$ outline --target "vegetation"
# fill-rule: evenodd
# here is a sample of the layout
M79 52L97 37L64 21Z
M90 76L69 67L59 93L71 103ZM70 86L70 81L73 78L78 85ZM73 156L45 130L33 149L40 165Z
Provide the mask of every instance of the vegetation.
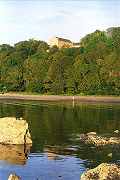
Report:
M0 91L16 91L35 92L43 94L45 93L52 94L81 94L90 95L94 94L105 95L120 95L120 28L111 28L106 32L97 30L93 33L89 34L83 38L80 42L81 45L80 48L65 48L59 49L55 46L50 48L46 42L31 39L28 41L23 41L16 44L12 46L6 44L0 45Z

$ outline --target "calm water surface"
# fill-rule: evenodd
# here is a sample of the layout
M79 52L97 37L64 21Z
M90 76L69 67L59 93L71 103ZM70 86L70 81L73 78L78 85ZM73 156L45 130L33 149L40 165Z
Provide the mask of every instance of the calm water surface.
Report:
M0 104L0 117L14 117L18 118L22 117L27 120L31 134L33 142L33 147L11 146L6 147L0 146L0 180L7 180L10 173L14 172L18 175L21 176L22 180L79 180L82 173L88 168L94 167L102 162L115 162L119 163L120 158L119 149L96 149L90 145L89 147L84 145L79 142L79 137L81 133L85 133L89 132L94 131L101 135L112 135L114 130L120 129L120 105L109 105L79 104L75 104L74 106L70 103L62 103L32 102L18 101L14 102L8 101L2 101ZM113 153L113 157L111 158L107 156L111 152ZM5 153L1 153L4 148Z

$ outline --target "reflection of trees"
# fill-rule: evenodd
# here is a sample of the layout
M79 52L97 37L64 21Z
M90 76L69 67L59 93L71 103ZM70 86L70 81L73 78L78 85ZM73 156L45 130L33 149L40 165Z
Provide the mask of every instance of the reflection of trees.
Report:
M42 151L43 147L40 147L45 145L43 144L60 144L67 140L67 134L64 128L64 111L63 107L60 111L56 106L56 108L44 107L36 107L38 108L31 109L31 108L26 110L26 113L25 118L28 119L31 130L31 132L33 140L33 145L34 143L35 142ZM41 146L39 146L40 144Z
M26 108L25 118L29 121L29 124L32 132L32 136L36 142L37 146L42 149L45 144L54 145L70 144L69 138L73 135L71 134L78 134L92 131L96 131L101 134L104 133L113 132L113 130L118 129L119 126L120 128L120 121L118 121L119 107L118 109L114 107L113 107L112 111L108 106L104 107L100 106L80 105L74 107L74 109L70 106L49 106L50 105L46 106L41 105L43 106L38 106L31 108L32 107Z
M74 156L83 160L87 160L86 163L86 167L95 166L103 162L113 162L120 158L120 149L118 148L113 148L109 146L100 148L96 148L91 146L83 145L85 144L80 144L80 147L76 147L62 146L45 146L44 151L47 155L49 160L58 159L63 158L59 155L69 155ZM107 155L110 153L114 154L112 158Z
M73 137L73 141L70 141L70 138L79 134L88 132L93 131L95 131L101 134L110 133L114 131L115 130L120 128L120 122L118 118L120 113L120 108L119 106L101 105L91 105L81 104L75 105L73 109L71 103L66 104L60 103L52 105L48 103L46 103L34 102L34 107L32 102L29 102L29 104L23 106L22 104L18 105L7 104L5 103L0 104L0 116L11 116L22 117L28 121L30 130L32 136L33 142L33 147L32 151L36 152L37 151L43 151L45 145L54 145L62 146L68 144L66 145L76 144L76 142Z
M4 102L0 104L0 117L10 117L8 116L13 117L17 117L17 118L25 116L24 115L24 110L25 110L24 106L23 106L19 104L20 105L15 105L13 101L13 105L11 101L6 101L8 102L4 101L2 101Z
M87 160L91 163L88 165L92 166L95 166L101 163L106 162L116 162L117 159L120 159L120 148L114 148L109 146L98 148L88 146L84 146L83 148L82 146L82 150L80 147L78 154L77 152L77 157L79 157L84 160L88 159ZM112 153L112 157L107 156L111 153Z

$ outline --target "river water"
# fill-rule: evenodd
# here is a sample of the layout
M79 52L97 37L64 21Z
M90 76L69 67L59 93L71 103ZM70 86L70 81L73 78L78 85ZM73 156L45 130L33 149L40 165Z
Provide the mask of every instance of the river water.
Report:
M24 180L79 180L82 173L88 168L94 167L103 162L114 162L119 163L120 157L119 150L107 148L103 149L97 149L93 146L86 146L79 141L79 137L81 133L85 133L89 132L94 131L101 135L110 136L108 135L113 135L115 130L120 128L120 105L114 105L106 104L108 105L96 104L82 104L78 103L73 104L69 102L70 103L62 103L25 101L2 101L0 104L0 117L13 117L26 119L29 125L29 129L32 137L33 143L32 147L12 146L5 147L1 146L0 149L0 180L7 180L10 173L15 173L20 176ZM110 152L114 153L112 157L107 156Z

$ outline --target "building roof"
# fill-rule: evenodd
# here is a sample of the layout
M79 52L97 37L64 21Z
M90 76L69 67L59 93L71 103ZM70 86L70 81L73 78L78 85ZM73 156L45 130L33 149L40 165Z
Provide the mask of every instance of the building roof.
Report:
M55 37L58 39L62 41L63 41L67 42L72 43L69 39L59 38L61 37Z
M80 45L80 43L79 42L75 43L77 42L73 42L73 45Z

